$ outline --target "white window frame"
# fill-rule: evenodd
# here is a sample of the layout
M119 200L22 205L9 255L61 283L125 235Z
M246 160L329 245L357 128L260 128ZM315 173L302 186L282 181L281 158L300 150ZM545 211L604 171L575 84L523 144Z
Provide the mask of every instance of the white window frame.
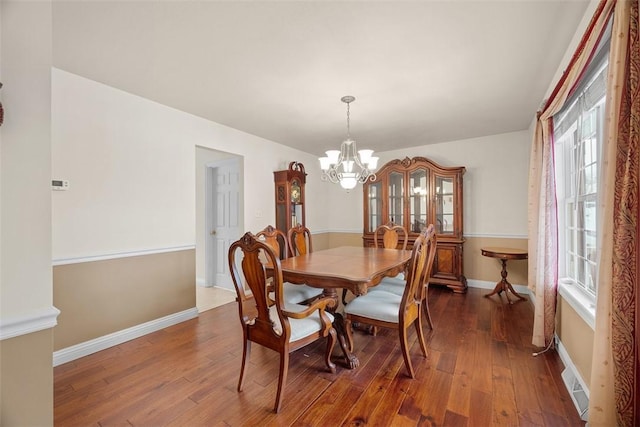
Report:
M558 243L559 293L576 311L591 328L595 330L595 306L598 280L597 255L589 257L587 246L593 249L601 247L598 218L600 216L597 189L600 188L602 148L605 107L605 94L586 111L582 112L573 124L560 135L555 135L554 141L556 176L556 186L558 206ZM599 50L584 78L572 98L567 101L566 107L554 116L554 123L561 120L568 110L580 102L583 94L607 64L609 36L608 34L603 39ZM590 221L585 219L582 224L584 229L578 229L576 219L570 224L570 215L579 215L572 207L589 201L595 205L595 218ZM582 126L577 124L590 114L595 114L595 131L585 136ZM590 158L596 157L595 165L589 160L585 161L585 146L594 136L597 140L595 150L590 150ZM594 169L598 178L589 182L596 187L587 189L586 172ZM575 262L573 272L570 264L576 260L582 263L585 269L583 273L579 275ZM569 249L576 249L579 243L584 244L584 253L577 253ZM590 276L593 283L581 283L579 279L584 278L586 282ZM584 238L581 243L576 240L581 233ZM579 157L581 161L576 170L576 161ZM587 245L587 239L593 239L591 245ZM586 271L589 267L591 274Z

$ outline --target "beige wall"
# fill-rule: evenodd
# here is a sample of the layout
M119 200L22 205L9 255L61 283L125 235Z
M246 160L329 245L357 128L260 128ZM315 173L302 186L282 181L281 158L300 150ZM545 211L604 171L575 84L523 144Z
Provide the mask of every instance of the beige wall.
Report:
M558 295L557 318L556 332L576 368L587 386L590 384L591 374L593 345L594 339L594 331L575 311L564 298Z
M53 425L53 386L52 363L52 329L41 331L0 341L0 395L2 399L0 414L0 425L7 427L14 426L22 427L31 426L44 426Z
M523 238L477 237L467 237L463 248L464 253L463 258L465 276L470 279L493 282L498 282L501 278L501 274L502 266L501 261L495 258L486 257L481 255L481 248L486 247L503 247L527 250L527 244L528 240ZM507 262L508 278L509 282L515 285L528 285L527 276L528 260L515 260Z
M195 307L195 250L180 251L58 266L54 267L54 303L61 311L58 325L54 331L54 350L58 350L172 314Z

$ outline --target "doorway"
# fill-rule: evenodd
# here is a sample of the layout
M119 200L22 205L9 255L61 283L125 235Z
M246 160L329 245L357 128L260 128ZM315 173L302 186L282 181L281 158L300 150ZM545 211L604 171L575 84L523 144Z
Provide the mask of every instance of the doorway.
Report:
M243 225L243 199L242 194L243 182L241 168L241 157L227 153L202 147L196 147L196 292L196 306L201 311L235 300L235 292L228 268L227 252L230 244L239 238Z

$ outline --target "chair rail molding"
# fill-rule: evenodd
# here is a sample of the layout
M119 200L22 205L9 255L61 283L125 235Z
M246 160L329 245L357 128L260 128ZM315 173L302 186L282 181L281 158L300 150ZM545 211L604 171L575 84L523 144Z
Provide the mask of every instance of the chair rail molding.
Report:
M189 250L194 250L196 246L192 244L176 246L136 250L135 251L117 252L69 258L52 259L52 266L56 266L81 263L107 260L123 258L149 255Z
M22 314L5 318L0 318L0 341L7 339L12 338L55 327L57 324L57 318L60 312L56 307L52 306L40 309L31 310Z

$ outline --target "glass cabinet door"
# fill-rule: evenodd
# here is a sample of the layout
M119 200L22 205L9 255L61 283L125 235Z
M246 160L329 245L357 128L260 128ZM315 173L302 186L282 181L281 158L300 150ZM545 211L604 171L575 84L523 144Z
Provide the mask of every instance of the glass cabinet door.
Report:
M455 211L454 196L454 180L450 177L443 177L437 176L435 180L435 192L436 214L436 221L434 225L436 226L436 232L439 234L453 234L454 230L454 215Z
M394 171L389 174L388 185L388 209L389 221L399 225L404 225L404 173Z
M382 184L383 183L379 182L369 184L368 189L368 232L374 232L378 226L382 225Z
M409 179L409 216L410 214L409 232L416 233L420 233L426 226L429 206L427 182L428 184L427 174L427 170L423 169L419 169L414 171L410 172Z

